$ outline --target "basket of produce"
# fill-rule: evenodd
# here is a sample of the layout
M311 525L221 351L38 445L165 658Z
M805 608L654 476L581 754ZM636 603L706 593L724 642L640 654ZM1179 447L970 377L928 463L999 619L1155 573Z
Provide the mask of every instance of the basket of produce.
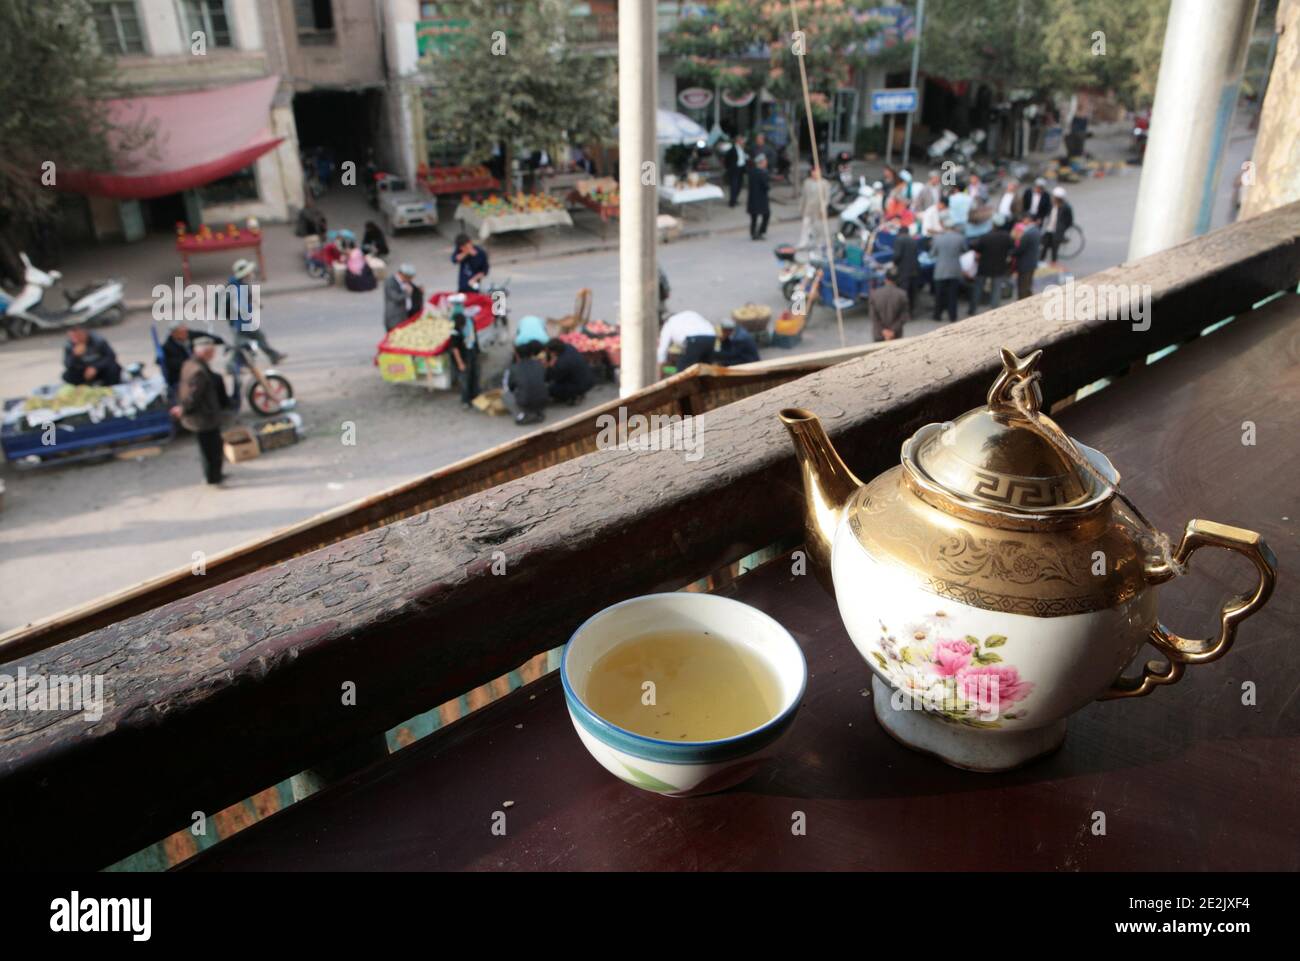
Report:
M610 337L619 335L620 331L619 327L600 320L591 320L582 325L581 332L590 338L595 339Z
M765 305L748 303L732 311L732 318L737 324L753 334L766 334L772 317L772 309Z
M294 412L262 422L255 430L257 444L260 452L264 453L292 445L300 440L301 417Z

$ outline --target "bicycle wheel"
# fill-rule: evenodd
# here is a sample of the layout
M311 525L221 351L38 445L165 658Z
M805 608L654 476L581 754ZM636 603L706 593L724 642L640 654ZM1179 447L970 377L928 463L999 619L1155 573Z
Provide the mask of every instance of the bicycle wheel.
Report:
M1086 239L1080 226L1074 223L1063 235L1059 248L1059 257L1063 260L1072 259L1082 252L1086 243Z

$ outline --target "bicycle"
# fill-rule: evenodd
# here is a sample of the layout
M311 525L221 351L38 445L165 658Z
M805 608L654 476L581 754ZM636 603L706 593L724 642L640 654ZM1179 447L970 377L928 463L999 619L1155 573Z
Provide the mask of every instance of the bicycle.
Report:
M1079 255L1083 250L1086 244L1086 238L1082 229L1078 224L1074 223L1064 233L1058 246L1057 254L1060 260L1069 260Z

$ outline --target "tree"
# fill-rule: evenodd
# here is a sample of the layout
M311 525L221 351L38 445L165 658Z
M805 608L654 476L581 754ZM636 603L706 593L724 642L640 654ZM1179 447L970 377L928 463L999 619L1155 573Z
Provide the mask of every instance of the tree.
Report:
M114 62L104 55L93 32L93 18L86 0L44 0L40 3L0 0L0 104L0 269L0 273L21 278L15 249L24 244L26 231L54 205L58 172L79 169L112 170L114 140L144 147L151 133L144 128L114 129L96 100L118 92Z
M465 29L453 36L429 63L435 85L424 94L430 138L464 146L468 160L484 162L498 142L513 151L525 147L553 147L562 143L579 144L609 137L618 107L612 64L606 59L575 51L566 37L573 5L565 0L535 0L512 4L486 0L458 0L444 5L446 13L469 23Z

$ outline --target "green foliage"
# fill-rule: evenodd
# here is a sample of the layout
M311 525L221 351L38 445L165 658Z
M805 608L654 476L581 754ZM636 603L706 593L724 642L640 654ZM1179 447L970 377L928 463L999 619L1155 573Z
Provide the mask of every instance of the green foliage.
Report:
M494 0L457 0L443 5L449 15L466 19L470 25L442 52L433 55L428 67L435 85L424 95L430 140L466 145L469 160L486 161L494 144L501 141L515 150L525 147L554 147L564 142L582 143L609 137L616 116L617 97L611 60L576 50L565 37L572 5L568 0L531 0L527 3L503 4Z
M1132 107L1149 103L1153 97L1170 0L928 0L922 52L922 68L953 81L982 81L1010 89L1026 89L1045 94L1070 92L1083 86L1111 90Z
M56 178L61 170L111 169L110 135L131 150L145 146L152 132L139 127L113 130L98 99L118 94L114 62L100 51L89 7L85 0L44 0L38 3L19 0L0 0L0 97L0 230L9 230L35 219L55 202L55 189L40 182L44 164L52 161Z

